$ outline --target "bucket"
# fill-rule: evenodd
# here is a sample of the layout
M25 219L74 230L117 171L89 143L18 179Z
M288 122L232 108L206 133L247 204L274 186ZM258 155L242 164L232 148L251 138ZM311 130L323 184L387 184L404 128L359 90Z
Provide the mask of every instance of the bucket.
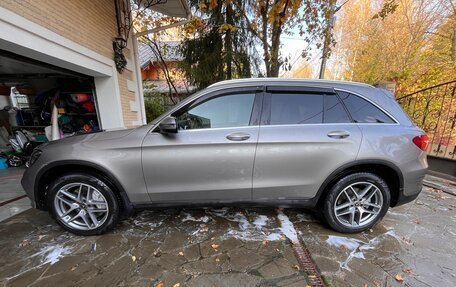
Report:
M8 167L7 158L1 157L0 158L0 170L3 169L7 169Z

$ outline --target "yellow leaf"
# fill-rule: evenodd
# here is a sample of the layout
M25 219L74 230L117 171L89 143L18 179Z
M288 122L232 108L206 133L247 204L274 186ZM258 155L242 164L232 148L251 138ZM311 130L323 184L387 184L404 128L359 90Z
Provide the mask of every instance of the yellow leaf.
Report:
M179 256L184 256L184 254L181 250L179 253Z
M217 244L213 244L210 246L214 249L220 248L219 247L219 245Z
M163 281L158 282L155 286L156 287L164 287L164 285Z
M180 283L177 283L172 286L174 287L180 287Z
M395 277L396 281L401 282L405 281L404 280L402 276L400 275L402 274L397 274Z
M136 256L131 256L132 261L135 262L136 260Z

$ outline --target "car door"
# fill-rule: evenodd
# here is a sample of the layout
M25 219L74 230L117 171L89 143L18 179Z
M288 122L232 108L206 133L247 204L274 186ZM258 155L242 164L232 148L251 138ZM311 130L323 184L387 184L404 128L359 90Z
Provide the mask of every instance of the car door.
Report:
M279 87L268 87L265 95L258 144L255 161L253 181L253 199L258 201L274 199L279 200L299 200L313 198L324 180L335 170L345 164L356 159L362 137L361 130L352 120L334 90L325 88Z
M153 202L160 202L164 201L193 203L204 202L249 201L252 197L252 178L254 157L259 131L259 121L262 97L261 88L249 88L229 89L212 93L201 97L172 114L176 118L178 125L178 132L174 134L161 134L157 128L149 133L144 140L142 150L143 169L149 194Z

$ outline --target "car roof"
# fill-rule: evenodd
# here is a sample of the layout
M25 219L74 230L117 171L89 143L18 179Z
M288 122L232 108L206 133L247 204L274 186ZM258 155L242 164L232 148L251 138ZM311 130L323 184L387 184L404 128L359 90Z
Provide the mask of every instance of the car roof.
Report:
M205 90L209 92L213 91L230 88L257 86L285 86L289 88L296 87L304 87L327 88L354 93L369 100L391 115L400 122L410 126L411 122L394 99L394 95L387 91L365 83L346 81L311 79L279 78L248 78L246 79L241 79L221 81L210 86Z
M363 87L376 88L371 85L364 83L348 81L330 80L316 79L294 78L247 78L243 79L227 80L215 83L209 86L208 88L214 87L227 86L238 86L240 85L245 86L253 84L258 85L281 85L285 84L302 85L310 86L329 87L339 86L356 87Z

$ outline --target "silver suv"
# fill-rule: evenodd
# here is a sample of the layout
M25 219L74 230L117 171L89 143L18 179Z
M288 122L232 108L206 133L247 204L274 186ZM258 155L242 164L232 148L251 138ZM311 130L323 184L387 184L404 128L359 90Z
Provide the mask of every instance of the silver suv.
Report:
M422 181L427 169L426 150L428 139L410 120L389 92L365 84L348 82L308 80L270 79L248 79L221 82L195 94L149 124L133 129L96 133L71 137L49 143L34 151L28 168L23 177L22 184L35 208L48 210L61 226L74 233L84 235L101 234L114 227L119 220L130 215L134 209L171 206L247 204L314 208L322 213L328 225L339 232L359 232L370 228L382 218L389 208L411 201L417 197L422 188Z

